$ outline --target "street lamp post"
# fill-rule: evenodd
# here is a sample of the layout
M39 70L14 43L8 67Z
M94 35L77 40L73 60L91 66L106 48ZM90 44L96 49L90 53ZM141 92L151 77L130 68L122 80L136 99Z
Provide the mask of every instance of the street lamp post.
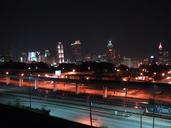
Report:
M155 118L154 114L155 108L154 110L155 106L155 98L153 93L153 128L154 128Z
M10 81L9 72L4 73L6 74L6 85L8 85Z
M140 128L142 128L142 117L143 113L140 109Z
M31 101L31 87L29 87L29 104L30 110L32 108ZM30 83L30 68L28 71L28 79Z
M155 90L157 87L155 84L153 87L153 128L155 127Z
M90 96L88 97L89 101L90 113L90 122L91 128L93 126L92 117L92 102Z
M142 113L140 111L140 128L142 128Z
M29 103L30 110L32 108L31 101L31 88L29 89L30 93L29 101L30 105Z
M124 107L126 113L126 106L127 94L127 90L128 92L127 88L122 89L125 91L125 95L124 102Z

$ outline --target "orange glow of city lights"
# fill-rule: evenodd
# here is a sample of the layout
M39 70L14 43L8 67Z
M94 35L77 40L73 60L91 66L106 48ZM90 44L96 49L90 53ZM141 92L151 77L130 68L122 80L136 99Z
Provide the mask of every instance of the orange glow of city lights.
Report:
M64 76L62 74L60 78L64 78Z
M168 80L171 79L171 77L167 77L166 79Z
M125 82L129 80L126 78L122 78L122 82L123 81Z
M75 69L73 69L72 72L75 72Z
M120 69L115 70L118 72L120 72Z
M135 106L133 107L137 109L138 107L139 106Z
M164 77L165 75L165 73L160 74Z
M169 72L168 70L168 74L171 74L171 69Z
M49 75L47 74L45 74L45 77L49 77Z

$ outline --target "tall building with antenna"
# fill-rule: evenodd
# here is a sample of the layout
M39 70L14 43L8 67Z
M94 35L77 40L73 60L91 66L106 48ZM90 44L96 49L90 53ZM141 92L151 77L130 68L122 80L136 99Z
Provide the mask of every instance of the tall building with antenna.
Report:
M161 65L168 65L169 63L169 52L164 48L162 43L160 41L158 48L158 64Z
M114 52L115 54L113 47L112 41L108 41L106 52L107 63L108 62L112 63L114 60L115 56Z

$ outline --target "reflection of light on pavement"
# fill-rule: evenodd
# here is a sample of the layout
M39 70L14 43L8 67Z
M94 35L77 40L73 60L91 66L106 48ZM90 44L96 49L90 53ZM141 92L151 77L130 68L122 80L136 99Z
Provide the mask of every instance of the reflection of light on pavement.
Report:
M90 117L85 117L87 116L83 117L79 117L77 120L76 118L77 122L84 124L89 125L90 125ZM93 119L93 124L92 122L93 126L100 127L102 126L102 124L100 120Z

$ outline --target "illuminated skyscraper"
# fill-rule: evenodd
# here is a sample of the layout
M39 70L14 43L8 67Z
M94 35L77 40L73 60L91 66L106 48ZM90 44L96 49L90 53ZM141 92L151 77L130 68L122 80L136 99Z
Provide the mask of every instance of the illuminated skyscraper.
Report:
M57 62L58 64L63 63L64 63L64 50L62 42L58 42L57 45L56 50L57 48L57 57L56 55Z
M161 41L158 47L158 64L163 65L168 65L169 61L169 52L164 49L164 46L163 48Z
M71 53L72 51L71 60L73 62L78 62L82 60L81 51L81 44L80 40L78 40L73 43L71 43Z
M49 50L45 50L44 56L45 58L50 57L50 51Z
M114 60L115 55L114 54L113 46L112 41L109 41L107 45L106 55L107 59L107 61L112 63Z
M34 52L28 52L28 62L38 62L39 60L40 52L36 51Z

